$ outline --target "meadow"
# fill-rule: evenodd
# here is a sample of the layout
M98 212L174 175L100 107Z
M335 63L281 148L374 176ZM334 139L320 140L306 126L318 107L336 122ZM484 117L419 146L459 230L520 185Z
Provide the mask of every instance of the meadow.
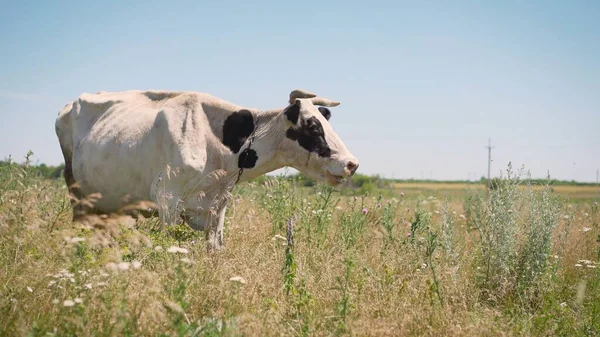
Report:
M227 213L224 251L212 255L206 252L203 236L181 224L161 229L156 218L135 219L119 214L72 223L71 206L64 180L41 178L31 165L7 165L0 167L0 336L9 336L451 336L600 336L600 216L594 187L532 185L523 171L508 167L488 195L483 185L398 183L359 194L318 184L308 187L295 179L281 178L263 179L237 185Z

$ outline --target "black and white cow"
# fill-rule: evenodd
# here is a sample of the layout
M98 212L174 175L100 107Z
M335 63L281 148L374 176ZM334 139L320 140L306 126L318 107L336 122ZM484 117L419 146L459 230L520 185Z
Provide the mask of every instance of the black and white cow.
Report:
M228 192L238 180L244 181L286 166L292 167L312 177L336 185L356 172L359 162L348 150L328 122L331 115L329 108L340 104L303 90L293 90L289 96L289 104L286 108L266 111L241 107L203 92L136 91L102 92L95 94L83 94L60 111L55 124L56 131L65 161L65 180L71 191L79 198L98 192L103 197L94 205L94 213L113 213L125 205L124 195L128 202L148 200L156 203L160 220L167 224L181 216L193 228L205 231L209 249L220 249L222 245L223 228Z

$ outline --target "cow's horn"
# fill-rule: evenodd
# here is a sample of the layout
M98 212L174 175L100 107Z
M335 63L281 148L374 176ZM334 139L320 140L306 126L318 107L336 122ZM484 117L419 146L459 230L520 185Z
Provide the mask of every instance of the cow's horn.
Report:
M327 107L334 107L340 105L340 102L333 101L325 98L319 97L314 97L310 99L312 100L310 101L314 104L312 105L317 105Z
M296 89L291 92L289 96L289 101L290 105L295 103L296 99L303 98L315 98L317 95L308 91L300 89Z

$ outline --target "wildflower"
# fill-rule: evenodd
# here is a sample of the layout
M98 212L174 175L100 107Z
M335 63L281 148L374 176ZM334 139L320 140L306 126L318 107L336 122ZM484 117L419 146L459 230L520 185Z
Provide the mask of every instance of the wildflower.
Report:
M465 219L466 219L466 216L463 214L462 214L458 216L460 217L458 218Z
M167 249L167 252L172 253L178 253L187 254L188 252L188 250L187 249L175 246L172 246Z
M587 265L591 265L595 263L593 261L581 259L582 260L578 260L578 263Z
M28 290L31 294L33 291L33 289L32 288L28 286L26 289L27 289L27 292Z
M106 266L105 266L108 271L114 272L118 271L119 268L117 264L112 262L108 263L107 262Z
M97 286L101 287L103 286L107 286L108 283L106 282L99 282L98 281Z
M141 262L140 262L136 260L131 263L131 264L134 269L139 269L141 266Z
M122 262L118 264L118 269L122 271L125 271L129 269L130 263L128 262Z
M588 232L592 230L592 228L588 227L583 227L582 232L584 233Z
M50 287L54 285L55 283L56 285L56 281L55 280L51 280L48 284L48 287Z
M565 308L567 305L567 303L565 302L563 302L558 305L562 308Z
M53 305L54 303L55 305L60 303L61 302L57 299L53 299L52 301Z
M576 265L575 263L575 267L582 267L582 264L577 263Z
M363 214L366 215L368 214L368 208L363 208L362 211Z
M433 212L436 214L440 214L440 212L436 210L436 211Z
M598 206L598 202L596 201L592 204L594 204L594 206Z
M74 302L79 304L83 303L83 300L80 298L76 298L75 297Z
M71 239L71 243L77 243L85 241L85 238L80 237L76 237Z
M270 240L276 241L274 240L278 240L277 239L286 241L286 238L278 234L277 234Z
M401 192L400 195L402 197L404 197L404 192Z
M63 302L63 306L67 307L71 307L75 305L75 302L71 300L66 300Z
M186 257L182 258L181 257L180 261L190 265L192 264L192 260L191 260L188 258L184 258Z
M82 286L86 289L92 289L92 285L91 283L87 283Z
M407 235L408 239L409 238L413 235L412 234L410 231Z
M153 249L158 252L163 251L163 247L161 246L157 246Z
M381 208L382 207L381 203L378 203L377 206L377 208Z
M229 280L233 282L238 282L242 284L246 284L245 278L244 280L242 277L238 276L233 276L235 277L231 277Z
M586 265L587 268L596 268L596 265Z

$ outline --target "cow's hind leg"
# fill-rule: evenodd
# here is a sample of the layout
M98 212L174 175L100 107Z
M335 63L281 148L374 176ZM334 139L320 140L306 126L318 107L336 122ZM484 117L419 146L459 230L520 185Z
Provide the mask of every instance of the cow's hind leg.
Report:
M70 195L71 196L70 201L73 208L73 221L80 217L86 214L85 207L79 201L83 199L84 195L81 191L74 178L72 166L72 154L64 148L61 143L61 149L65 162L65 167L63 173L64 178Z

